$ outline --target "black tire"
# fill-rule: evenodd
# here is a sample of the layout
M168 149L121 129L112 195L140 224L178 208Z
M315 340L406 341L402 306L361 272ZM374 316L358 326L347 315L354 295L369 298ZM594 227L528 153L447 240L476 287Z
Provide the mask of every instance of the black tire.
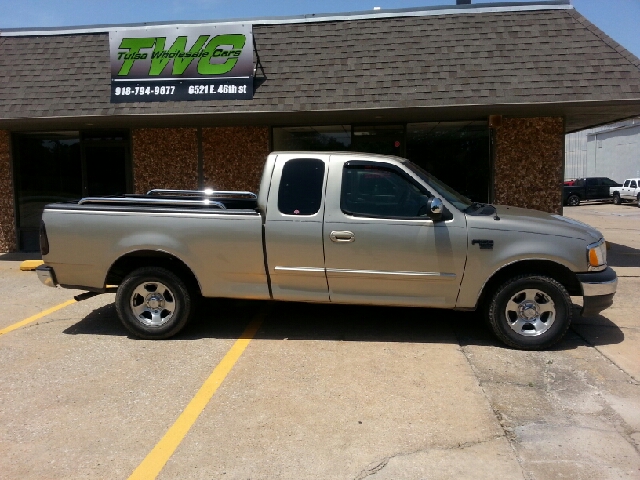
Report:
M173 273L166 269L158 267L142 267L128 274L118 288L115 302L118 315L121 321L128 331L139 338L148 339L165 339L175 335L184 328L190 318L193 306L192 297L185 283Z
M573 194L568 197L566 202L568 206L577 206L579 205L581 200L579 196L575 194Z
M495 335L508 346L518 349L527 350L537 350L549 348L562 339L571 324L573 309L569 294L561 284L549 277L534 275L522 275L511 279L498 288L492 298L487 309L487 320ZM517 314L515 320L511 312L506 312L511 305L530 306L527 299L519 296L524 291L538 291L541 295L535 295L535 302L534 309L523 309L530 311L540 309L554 309L553 314L542 313L531 320L525 314L521 315ZM521 334L516 331L522 323ZM540 326L539 334L534 325Z
M640 194L638 194L637 199L637 205L640 209Z
M620 205L622 202L620 196L621 195L617 192L616 191L613 195L613 203L616 205Z

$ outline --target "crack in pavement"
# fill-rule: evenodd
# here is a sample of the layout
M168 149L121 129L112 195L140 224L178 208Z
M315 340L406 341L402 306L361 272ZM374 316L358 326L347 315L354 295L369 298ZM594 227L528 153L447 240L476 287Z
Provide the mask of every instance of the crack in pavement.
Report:
M385 457L379 462L361 471L353 480L362 480L367 477L375 474L383 469L392 459L414 455L420 453L424 453L432 451L442 451L463 450L470 447L490 442L504 437L502 435L493 435L491 437L473 442L463 442L453 446L431 447L425 447L419 448L406 452L401 452Z
M505 423L502 413L494 407L479 378L478 373L474 365L471 361L465 349L462 345L457 329L453 329L458 341L459 348L471 370L481 391L498 422L508 443L512 450L515 458L520 468L523 479L528 480L530 478L526 473L524 466L523 460L518 453L515 444L515 434L513 430L505 424Z

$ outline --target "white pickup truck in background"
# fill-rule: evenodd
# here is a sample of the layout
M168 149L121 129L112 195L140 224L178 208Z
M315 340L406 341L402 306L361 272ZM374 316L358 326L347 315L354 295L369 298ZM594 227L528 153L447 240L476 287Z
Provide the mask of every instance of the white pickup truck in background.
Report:
M640 178L633 178L625 180L622 186L618 187L610 187L610 194L613 198L613 204L620 205L624 201L636 202L639 208L640 206Z

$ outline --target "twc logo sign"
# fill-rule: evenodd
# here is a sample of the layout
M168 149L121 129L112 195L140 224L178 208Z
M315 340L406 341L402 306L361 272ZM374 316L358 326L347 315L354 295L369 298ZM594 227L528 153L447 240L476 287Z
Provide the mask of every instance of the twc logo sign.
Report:
M187 50L188 36L178 36L170 47L166 48L167 44L167 37L123 38L118 46L117 60L123 62L117 74L119 76L125 76L129 75L136 61L149 60L148 76L155 77L162 75L172 59L171 76L182 76L193 61L197 59L197 72L201 75L222 75L231 71L238 61L246 42L246 36L241 34L212 35L200 35ZM225 59L222 63L212 63L211 59Z
M251 24L225 24L154 26L113 30L109 32L110 44L111 75L112 81L151 80L233 78L253 78L253 41Z

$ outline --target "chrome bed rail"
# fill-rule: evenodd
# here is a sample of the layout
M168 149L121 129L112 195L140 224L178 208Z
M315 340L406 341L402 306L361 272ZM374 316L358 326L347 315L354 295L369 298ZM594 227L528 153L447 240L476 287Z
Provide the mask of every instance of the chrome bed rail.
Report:
M217 191L212 189L196 190L159 189L152 189L147 192L147 196L186 196L190 197L199 196L203 196L211 198L244 199L257 200L257 196L255 193L247 191Z
M223 203L206 199L181 199L159 198L144 198L138 197L134 198L128 197L87 197L79 200L78 205L95 204L118 204L164 206L206 206L226 210L226 207Z

